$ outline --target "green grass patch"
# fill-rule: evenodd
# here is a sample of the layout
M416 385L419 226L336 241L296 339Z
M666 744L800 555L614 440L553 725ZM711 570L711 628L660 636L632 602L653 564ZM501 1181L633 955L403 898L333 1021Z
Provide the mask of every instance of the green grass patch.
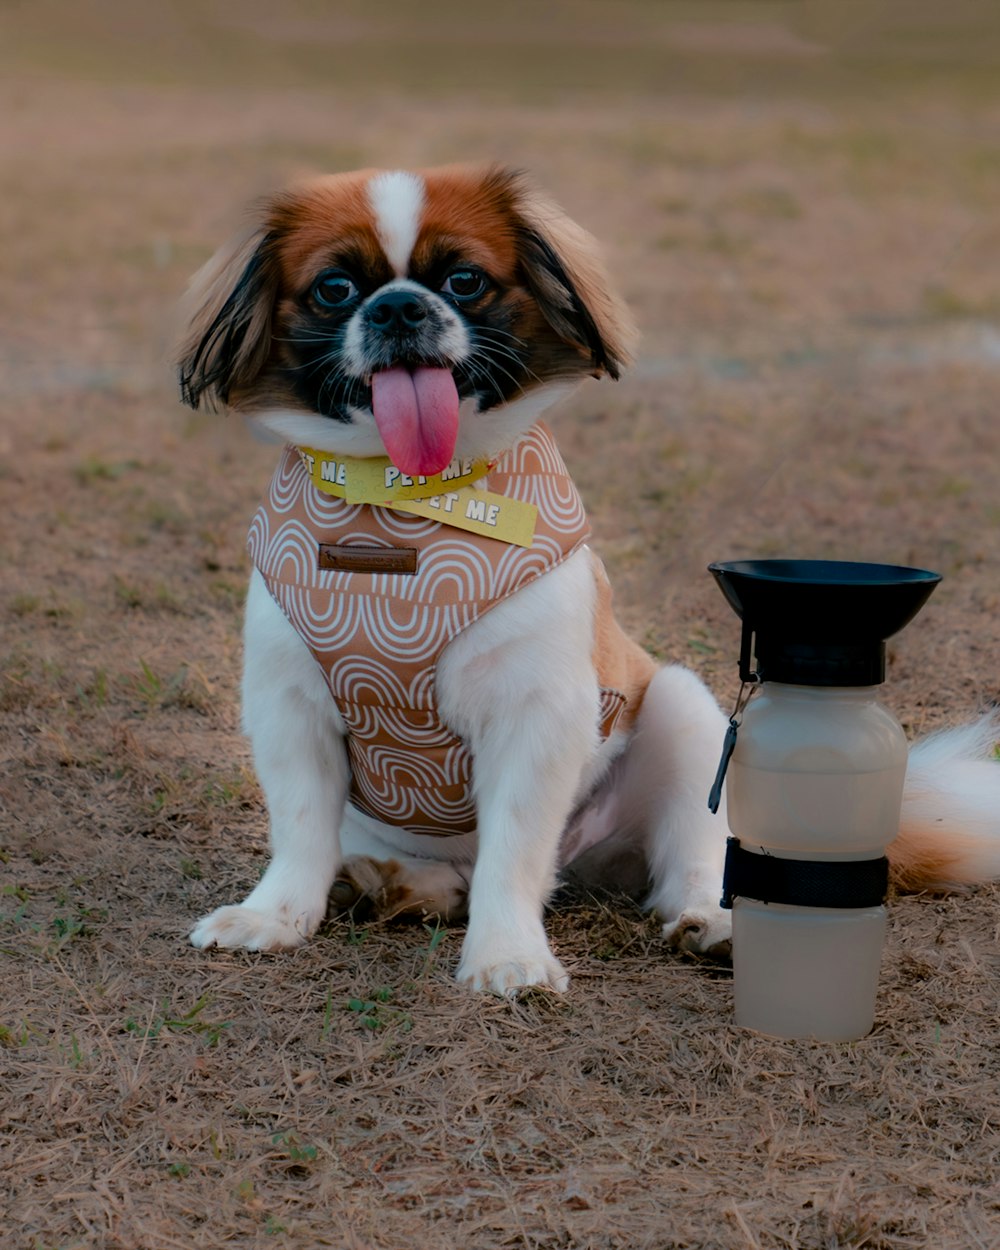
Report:
M158 672L144 658L139 659L139 671L126 675L124 679L128 691L142 702L149 711L172 707L187 708L207 715L215 705L214 691L207 678L198 666L183 664L169 673Z
M939 320L1000 320L1000 290L995 294L984 296L970 296L949 287L935 284L924 288L921 299L921 310L926 316Z
M389 987L379 987L370 998L350 998L345 1005L345 1009L354 1015L363 1029L373 1032L393 1026L405 1033L410 1031L413 1026L412 1015L391 1004L395 992Z
M207 994L199 997L187 1011L177 1012L172 1010L167 999L162 1002L158 1013L151 1013L148 1019L143 1021L136 1016L128 1017L123 1026L123 1032L130 1033L140 1038L157 1039L164 1033L190 1033L204 1038L210 1047L216 1047L231 1023L227 1020L208 1020L202 1014L211 1003L211 997Z
M141 467L140 463L133 459L118 461L110 461L97 456L89 456L77 463L73 471L75 479L80 485L89 486L102 482L111 482L118 481L127 474Z
M15 616L22 617L30 615L38 611L41 605L41 600L34 594L16 594L11 600L9 606Z

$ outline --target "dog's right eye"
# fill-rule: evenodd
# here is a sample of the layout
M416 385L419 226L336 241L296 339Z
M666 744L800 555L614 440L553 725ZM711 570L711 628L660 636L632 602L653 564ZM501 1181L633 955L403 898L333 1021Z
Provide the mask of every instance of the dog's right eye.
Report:
M359 293L357 287L348 275L339 271L332 271L321 275L314 283L312 289L312 294L317 303L324 307L335 308L342 306L347 303Z

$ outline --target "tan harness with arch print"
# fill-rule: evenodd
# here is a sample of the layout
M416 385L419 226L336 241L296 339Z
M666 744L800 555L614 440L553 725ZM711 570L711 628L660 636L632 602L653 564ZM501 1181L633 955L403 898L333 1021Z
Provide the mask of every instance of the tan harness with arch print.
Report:
M458 529L429 515L416 515L391 507L349 502L314 485L312 456L288 446L248 532L248 552L275 600L321 666L345 726L351 769L350 803L374 818L417 834L446 835L472 832L476 826L470 751L440 720L435 697L435 667L446 646L489 609L557 566L586 542L589 530L582 502L547 428L537 424L486 473L489 495L537 509L530 547ZM653 665L635 664L636 647L621 634L610 615L610 593L599 562L594 559L599 588L597 667L602 687L601 734L607 737L624 712L633 719ZM620 662L622 641L631 649L624 669Z

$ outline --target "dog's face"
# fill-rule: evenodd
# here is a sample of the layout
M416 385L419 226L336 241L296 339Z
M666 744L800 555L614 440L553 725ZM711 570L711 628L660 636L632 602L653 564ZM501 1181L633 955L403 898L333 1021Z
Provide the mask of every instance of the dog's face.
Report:
M182 396L191 406L228 404L283 438L348 455L387 455L406 474L433 474L457 455L490 454L507 446L559 393L585 375L617 375L629 356L633 332L625 308L611 291L592 239L513 170L448 167L415 173L366 171L320 178L266 202L254 226L219 252L194 279L189 299L189 326L179 354Z

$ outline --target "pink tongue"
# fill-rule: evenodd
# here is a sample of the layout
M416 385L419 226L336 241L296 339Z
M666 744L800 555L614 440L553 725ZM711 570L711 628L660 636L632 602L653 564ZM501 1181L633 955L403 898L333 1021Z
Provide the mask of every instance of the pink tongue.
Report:
M398 366L374 374L372 381L372 399L375 422L389 458L402 472L412 476L438 474L452 461L457 439L459 420L459 399L453 377L449 369L420 367L411 372L403 367Z

